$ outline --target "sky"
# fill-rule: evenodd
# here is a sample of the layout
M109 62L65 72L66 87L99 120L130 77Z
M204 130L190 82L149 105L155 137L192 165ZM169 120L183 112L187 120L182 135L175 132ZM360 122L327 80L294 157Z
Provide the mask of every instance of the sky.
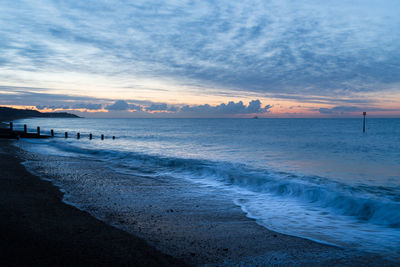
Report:
M216 1L174 0L167 1L67 0L37 0L33 1L1 0L0 5L0 105L44 111L65 111L88 117L253 117L355 117L366 111L370 116L385 117L400 117L400 0L324 0L285 0L243 1L221 0Z

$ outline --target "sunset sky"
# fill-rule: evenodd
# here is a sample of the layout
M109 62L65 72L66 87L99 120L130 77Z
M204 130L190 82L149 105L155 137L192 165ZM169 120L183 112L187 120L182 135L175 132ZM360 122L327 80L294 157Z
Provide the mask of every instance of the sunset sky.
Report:
M359 116L363 110L376 117L400 117L400 0L325 0L306 0L234 1L230 0L208 1L160 1L150 0L120 1L100 0L76 1L37 0L33 1L3 0L0 4L0 105L5 106L34 108L43 111L65 111L88 117L251 117L256 114L260 117L345 117Z

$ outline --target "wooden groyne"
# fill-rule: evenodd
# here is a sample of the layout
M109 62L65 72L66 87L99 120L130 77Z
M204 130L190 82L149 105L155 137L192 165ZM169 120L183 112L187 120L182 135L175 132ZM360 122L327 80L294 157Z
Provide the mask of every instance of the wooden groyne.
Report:
M58 137L53 129L50 130L50 135L43 134L42 135L40 126L36 127L36 132L28 132L28 128L26 124L24 124L23 129L24 130L15 130L12 122L10 122L8 127L3 123L0 128L0 138L16 139L23 138L27 138L42 139L47 138ZM93 139L93 135L94 134L90 133L87 135L90 141ZM69 138L69 134L68 132L64 132L64 137L65 139ZM81 133L78 132L76 136L77 140L81 138ZM104 134L101 134L100 137L101 140L104 140L105 138ZM116 136L110 137L114 140L115 140Z

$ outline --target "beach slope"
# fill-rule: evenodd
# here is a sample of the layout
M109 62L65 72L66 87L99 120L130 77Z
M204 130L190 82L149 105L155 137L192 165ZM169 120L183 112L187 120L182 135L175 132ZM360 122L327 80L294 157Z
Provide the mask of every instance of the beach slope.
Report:
M61 201L62 193L49 182L44 181L26 171L25 167L20 164L20 160L13 154L13 148L8 140L0 140L0 266L7 266L107 266L111 265L120 266L176 266L183 265L181 262L161 253L140 239L108 225L94 218L87 213L65 204Z

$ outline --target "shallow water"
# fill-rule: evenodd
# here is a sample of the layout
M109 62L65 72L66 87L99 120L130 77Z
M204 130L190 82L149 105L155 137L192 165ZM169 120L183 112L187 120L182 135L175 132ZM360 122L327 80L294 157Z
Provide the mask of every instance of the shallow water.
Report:
M156 180L161 177L188 181L209 186L216 192L221 188L221 194L227 194L251 217L257 219L258 223L272 230L337 245L399 256L400 252L400 119L368 119L366 134L361 131L362 121L358 119L146 119L31 119L17 121L15 128L21 127L25 123L33 129L40 125L43 133L53 128L59 138L44 140L23 140L21 144L24 149L39 153L100 160L107 166L116 171ZM120 183L109 178L101 187L105 195L115 190L115 185ZM64 139L63 131L68 131L72 138ZM117 190L130 192L128 187L119 186ZM73 138L78 131L82 134L80 141ZM88 141L89 132L94 133L94 140ZM106 141L99 140L100 134L106 134ZM113 135L118 138L111 141Z

